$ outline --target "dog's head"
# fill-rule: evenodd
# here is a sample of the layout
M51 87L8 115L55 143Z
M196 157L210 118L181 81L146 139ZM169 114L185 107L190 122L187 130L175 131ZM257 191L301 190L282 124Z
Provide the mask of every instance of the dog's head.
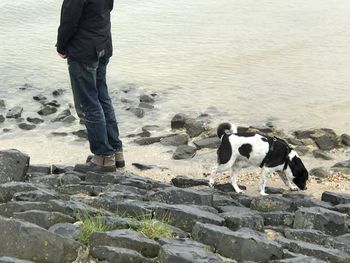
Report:
M304 190L306 190L306 185L308 178L308 172L298 155L296 153L291 155L290 154L289 162L289 166L292 172L294 177L293 182L297 185L299 189Z

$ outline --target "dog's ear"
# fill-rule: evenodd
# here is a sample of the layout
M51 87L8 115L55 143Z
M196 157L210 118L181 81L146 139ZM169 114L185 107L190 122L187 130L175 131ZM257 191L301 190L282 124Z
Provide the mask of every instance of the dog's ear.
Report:
M292 159L291 161L290 159L289 165L292 171L294 177L293 181L301 190L305 190L306 186L306 183L308 179L308 172L301 160L298 156L294 156Z

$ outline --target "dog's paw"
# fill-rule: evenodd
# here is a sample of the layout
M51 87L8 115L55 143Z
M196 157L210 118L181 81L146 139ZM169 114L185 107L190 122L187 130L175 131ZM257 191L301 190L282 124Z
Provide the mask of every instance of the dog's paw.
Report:
M297 191L300 189L296 186L291 186L290 189L292 191Z
M268 194L264 191L260 191L260 195L263 196L268 196Z
M213 188L215 184L215 180L212 178L210 178L208 183L209 187Z

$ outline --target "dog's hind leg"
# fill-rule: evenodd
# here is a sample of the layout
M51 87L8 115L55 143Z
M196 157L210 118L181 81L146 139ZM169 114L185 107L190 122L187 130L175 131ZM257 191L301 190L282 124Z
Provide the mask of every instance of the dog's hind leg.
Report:
M260 187L259 185L260 194L264 196L268 195L265 191L266 184L269 174L269 173L268 169L264 168L262 168L261 176L260 181Z
M231 183L236 193L242 193L243 191L244 190L240 189L237 183L237 178L239 174L239 169L235 168L237 167L232 167L231 172L231 177L230 175Z

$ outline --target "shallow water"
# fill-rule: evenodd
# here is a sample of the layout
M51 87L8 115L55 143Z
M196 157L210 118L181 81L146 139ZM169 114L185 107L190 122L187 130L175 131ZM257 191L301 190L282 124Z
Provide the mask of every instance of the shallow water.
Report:
M170 1L166 0L122 0L117 2L113 15L113 31L115 54L109 66L109 80L111 93L117 109L123 134L137 131L143 124L157 124L168 130L171 117L177 112L185 112L195 115L205 111L211 113L214 124L227 120L243 125L262 124L271 119L278 127L288 130L313 127L330 127L341 133L350 131L350 75L347 71L350 67L350 3L346 0L297 0L293 1L219 0ZM0 0L0 98L4 98L8 107L25 105L24 117L35 115L39 105L30 98L38 93L49 94L56 88L70 89L65 60L58 58L54 47L59 19L61 0L20 0ZM136 103L139 93L159 93L154 111L147 113L144 119L137 119L125 111L120 99L126 96ZM1 136L4 140L12 136L29 138L47 133L44 127L28 133L19 132ZM73 128L51 123L49 128L59 131L67 131ZM66 107L72 100L69 91L59 102ZM127 95L119 91L130 84L136 88ZM34 86L24 91L17 89L26 82ZM8 122L0 127L15 127L16 123ZM61 140L69 144L71 139Z

